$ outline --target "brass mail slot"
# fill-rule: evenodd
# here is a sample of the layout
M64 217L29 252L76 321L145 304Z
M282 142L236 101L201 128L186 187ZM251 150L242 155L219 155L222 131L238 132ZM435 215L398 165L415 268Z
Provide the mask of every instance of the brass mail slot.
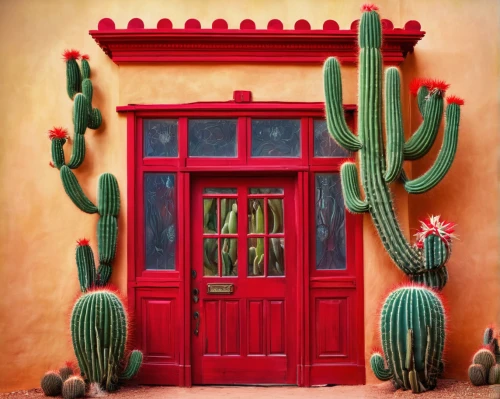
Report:
M232 294L234 290L234 285L232 284L208 284L207 287L207 293L210 294Z

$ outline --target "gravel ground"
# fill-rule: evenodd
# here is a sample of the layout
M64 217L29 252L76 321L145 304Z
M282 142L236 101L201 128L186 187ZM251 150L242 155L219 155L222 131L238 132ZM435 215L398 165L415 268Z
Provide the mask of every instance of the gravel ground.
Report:
M477 398L500 399L500 385L475 387L468 382L451 380L441 380L438 384L438 389L415 396L409 391L394 391L391 382L373 385L324 387L308 388L286 387L237 387L199 386L190 388L147 386L127 386L112 394L102 394L111 398L122 399L138 399L142 398L153 399L222 399L226 398L245 399L255 398L266 399L305 398L323 399L340 398L344 399L359 398L367 399L376 398L411 398L415 399L452 398ZM0 394L0 398L18 399L23 398L45 398L40 388L26 391L20 391Z

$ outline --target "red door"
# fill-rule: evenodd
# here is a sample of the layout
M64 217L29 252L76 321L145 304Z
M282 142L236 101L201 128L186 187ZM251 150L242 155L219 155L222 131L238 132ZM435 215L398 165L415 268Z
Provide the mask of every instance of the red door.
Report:
M192 188L193 198L191 203L192 225L191 255L192 259L191 312L193 384L297 384L296 264L295 193L294 181L289 178L269 178L239 177L235 178L206 178L195 180Z

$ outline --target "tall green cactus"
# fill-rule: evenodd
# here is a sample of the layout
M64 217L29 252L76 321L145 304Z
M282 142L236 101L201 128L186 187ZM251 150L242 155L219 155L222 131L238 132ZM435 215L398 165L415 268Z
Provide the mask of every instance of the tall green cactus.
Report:
M381 23L376 6L366 5L362 7L363 13L359 27L359 81L358 136L349 130L344 117L340 69L338 61L334 58L329 58L324 65L324 77L327 123L329 131L338 144L350 151L359 153L361 181L366 199L362 199L358 183L358 172L355 163L347 162L342 165L341 172L342 187L346 206L353 213L370 213L384 246L397 266L415 282L439 289L443 288L447 280L445 264L450 252L451 235L435 226L436 231L423 237L421 248L411 245L404 236L395 215L389 184L399 180L404 182L405 189L410 193L422 193L428 191L443 179L450 167L455 155L457 144L461 99L453 96L447 98L446 121L443 145L435 162L427 172L413 180L406 179L403 169L403 161L419 159L429 151L435 141L443 113L443 96L448 85L442 81L430 80L421 80L414 83L423 121L415 133L405 142L402 119L400 91L400 77L398 69L393 67L387 69L385 75L385 125L387 138L384 151L382 108L382 71L383 67L381 50L382 36ZM429 254L436 254L432 259L427 258Z
M83 163L86 153L84 136L87 128L96 129L101 125L102 119L100 111L96 108L92 108L93 88L90 78L89 56L81 55L81 70L77 62L81 54L76 50L66 50L63 55L66 62L67 90L69 97L74 100L73 109L73 118L74 130L72 154L68 163L66 165L63 147L68 138L67 131L61 128L54 128L49 131L49 137L52 143L52 166L60 170L61 179L66 193L77 207L84 212L91 214L99 213L100 217L97 230L99 257L100 264L97 270L97 276L89 276L90 270L94 270L93 261L90 267L88 258L92 252L88 245L79 246L77 250L77 263L82 292L85 292L94 285L104 285L108 282L111 275L111 264L116 254L117 232L117 218L120 207L120 195L117 181L113 175L106 173L100 176L98 186L98 206L94 205L84 192L72 170L78 167Z
M120 299L114 292L104 289L98 289L84 294L78 299L73 308L71 318L71 333L73 346L83 378L89 383L95 382L101 384L107 391L113 391L118 388L120 380L132 378L138 371L142 362L142 353L138 351L133 351L130 356L128 365L121 367L124 363L128 324L128 316Z
M410 286L395 290L388 296L383 306L380 320L382 341L387 369L384 365L384 357L379 353L375 353L371 356L370 363L374 374L381 380L385 381L391 379L396 388L411 389L414 394L435 388L439 372L442 365L442 357L445 339L445 318L444 309L440 299L433 291L422 286Z

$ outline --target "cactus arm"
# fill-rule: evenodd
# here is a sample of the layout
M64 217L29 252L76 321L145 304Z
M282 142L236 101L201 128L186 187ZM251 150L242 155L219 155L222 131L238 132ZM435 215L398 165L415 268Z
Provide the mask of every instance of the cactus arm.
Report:
M440 92L435 92L430 95L425 105L422 124L420 126L404 145L404 160L415 160L425 156L431 148L437 136L443 112L443 98Z
M393 378L393 374L389 368L385 368L384 362L383 358L380 353L373 353L370 359L370 365L374 374L379 380L383 381L387 381Z
M135 350L130 354L129 360L127 366L120 376L120 379L130 379L134 377L138 372L142 363L143 359L143 355L141 351Z
M67 92L70 99L73 99L76 93L80 92L81 86L81 74L80 69L76 60L77 59L69 59L66 63Z
M93 96L93 88L92 83L90 79L87 78L82 81L82 93L87 99L89 104L93 103L92 102Z
M358 150L362 147L361 143L358 137L351 132L347 125L342 104L342 88L339 62L334 57L329 57L324 65L324 87L326 102L325 106L326 110L327 122L328 130L338 144L350 151L354 152Z
M427 172L415 179L405 182L405 188L408 193L415 194L425 193L437 185L445 176L449 170L456 154L458 139L458 132L460 116L460 108L458 104L449 104L446 111L446 123L443 144L441 149L434 163Z
M88 124L90 111L90 104L87 98L83 94L79 93L75 97L73 111L73 121L75 134L81 134L81 135L85 134L86 129Z
M79 244L76 250L76 261L77 265L78 275L80 286L82 292L87 292L87 290L93 287L96 281L96 273L93 253L91 248L86 241L80 240Z
M104 215L99 218L97 226L98 251L99 253L99 262L102 264L110 264L113 260L115 258L116 252L117 235L118 231L117 218L111 215Z
M342 165L341 170L341 184L346 207L352 213L363 213L368 211L369 206L366 200L362 200L358 183L358 176L357 169L355 163L347 162Z
M385 120L387 139L387 148L386 155L387 159L386 170L384 176L384 180L389 183L395 181L401 174L404 159L403 157L404 135L401 107L400 84L400 78L398 69L394 67L386 69L385 80L385 101L386 105L385 112Z
M78 168L83 162L85 157L86 148L84 135L80 134L75 134L73 138L73 145L71 157L68 163L68 167L72 169Z
M60 171L61 177L65 191L73 202L78 208L84 212L92 214L97 212L97 209L93 203L87 198L77 180L71 169L66 166L62 166Z
M51 151L53 163L56 168L59 169L64 165L65 165L65 159L63 147L66 142L66 139L55 139L51 140Z
M83 55L81 62L81 76L85 79L89 79L91 74L91 70L90 67L88 60L88 56L86 59Z
M93 129L98 129L101 125L102 121L102 117L101 113L98 108L93 108L91 111L90 116L88 122L88 128Z
M429 91L426 86L422 86L418 89L417 96L417 101L419 110L421 115L423 116L425 111L425 107L427 98L429 94Z

